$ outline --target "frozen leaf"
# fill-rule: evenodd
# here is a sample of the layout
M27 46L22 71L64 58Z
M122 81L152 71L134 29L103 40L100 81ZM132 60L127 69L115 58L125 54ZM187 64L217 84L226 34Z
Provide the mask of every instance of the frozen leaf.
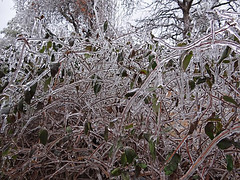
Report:
M43 109L44 105L44 102L38 102L37 107L36 106L37 110Z
M130 178L129 173L125 172L123 173L121 173L121 179L124 180L130 180Z
M55 76L58 72L59 71L60 63L54 63L50 65L50 70L52 78L53 77L55 77Z
M240 149L240 141L236 141L238 142L233 142L233 145L236 147L234 148Z
M176 170L178 166L178 164L181 160L181 156L177 154L176 153L168 164L169 165L165 166L164 171L166 175L172 175Z
M156 154L155 143L151 138L149 141L149 145L150 153L154 161L156 158Z
M49 86L51 81L51 77L50 77L46 79L44 85L44 91L46 92L48 90L48 86Z
M219 149L223 149L221 150L227 149L231 147L233 143L233 141L227 138L226 138L222 140L217 144L217 145Z
M7 122L9 123L13 123L17 120L16 119L15 115L8 115L7 118Z
M126 99L127 98L134 96L134 95L137 91L139 88L134 88L136 89L129 90L125 95Z
M10 113L10 109L12 109L8 106L4 107L1 109L1 114L9 114Z
M74 38L71 38L67 41L69 42L69 46L71 46L71 48L74 44Z
M224 59L228 57L231 51L231 49L228 45L225 50L224 50L222 55L219 61L218 62L219 65Z
M131 164L136 156L137 156L136 152L131 148L126 148L125 151L126 156L127 160L128 163Z
M210 65L206 63L205 66L205 68L207 72L211 77L212 74L209 66Z
M108 139L108 128L109 127L105 126L104 135L104 140L107 141Z
M148 166L144 163L139 163L138 166L139 166L143 169L146 169L147 167Z
M98 76L94 74L91 78L93 79L92 84L95 96L96 95L100 92L100 91L102 87L101 82L100 83L101 78Z
M149 55L149 59L148 57L149 61L150 62L156 57L153 55Z
M178 43L177 46L179 47L183 47L187 45L186 43L182 42L180 43Z
M142 69L141 71L140 69L140 74L148 75L150 73L146 70Z
M123 70L121 76L124 77L128 77L127 71L125 70Z
M107 19L104 23L103 30L104 28L104 32L106 32L108 27L108 23Z
M211 140L214 139L214 131L215 127L213 123L214 122L208 122L206 126L205 127L205 133L208 135Z
M191 50L185 57L183 61L183 69L185 72L187 68L193 55L193 53Z
M84 125L84 134L87 135L89 134L90 130L92 130L91 123L86 121Z
M94 87L93 85L94 93L96 96L100 91L102 86L100 85L102 84L95 83Z
M47 144L48 136L48 131L46 129L42 129L40 132L39 136L40 140L40 144L41 142L44 146L45 145Z
M228 154L229 155L226 155L227 169L228 171L232 171L233 169L233 160L232 156Z
M44 53L45 49L45 46L43 46L42 49L39 50L40 53Z
M91 55L87 53L86 53L85 52L84 57L87 59L91 57Z
M3 91L7 86L9 82L6 82L2 85L0 85L0 93L4 92Z
M157 99L158 101L157 97L153 97L152 104L153 111L156 113L158 113L158 112L160 108L160 103L158 103Z
M154 70L157 66L157 65L156 61L152 61L151 64L152 70Z
M201 77L197 79L196 84L201 84L206 82L206 77Z
M223 96L223 99L227 102L231 103L237 106L238 106L238 103L230 96Z
M49 50L52 46L52 41L48 41L47 46L47 50Z
M30 104L31 102L32 97L34 96L36 91L37 85L37 83L34 84L34 85L30 87L30 90L26 90L24 94L25 98L26 99L24 99L27 104Z
M66 131L68 133L72 133L72 129L71 126L67 126Z
M193 80L189 80L189 87L191 91L195 88L195 82Z
M122 166L125 166L127 164L127 160L126 153L124 153L121 155L121 159L120 162Z
M119 176L121 174L122 170L120 168L116 168L112 170L111 173L112 176Z
M5 75L6 74L2 71L0 71L0 78L4 77Z
M122 52L118 54L117 61L119 63L124 61L123 52Z
M6 145L2 147L1 152L2 157L3 156L7 156L10 150L11 146L11 144L10 143L6 144Z
M128 129L134 128L133 127L133 123L131 123L125 126L126 131Z
M138 177L139 176L141 171L141 167L137 164L136 166L135 164L135 176Z

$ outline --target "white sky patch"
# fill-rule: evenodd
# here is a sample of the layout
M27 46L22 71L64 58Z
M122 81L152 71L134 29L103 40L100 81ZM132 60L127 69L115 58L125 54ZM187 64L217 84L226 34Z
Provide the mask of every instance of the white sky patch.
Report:
M5 28L7 27L7 23L14 17L16 13L14 7L14 2L11 0L0 0L0 32ZM1 33L0 36L1 38Z

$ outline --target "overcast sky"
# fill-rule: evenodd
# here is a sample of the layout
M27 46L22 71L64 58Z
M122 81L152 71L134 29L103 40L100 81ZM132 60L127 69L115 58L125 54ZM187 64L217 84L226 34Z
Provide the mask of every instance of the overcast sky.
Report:
M13 7L14 5L14 4L12 0L0 0L0 31L1 31L7 26L7 22L11 20L15 15L15 11Z

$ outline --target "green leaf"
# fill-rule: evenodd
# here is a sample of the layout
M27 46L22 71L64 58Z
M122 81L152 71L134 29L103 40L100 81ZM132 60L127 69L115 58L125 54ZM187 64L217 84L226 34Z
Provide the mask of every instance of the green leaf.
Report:
M123 70L121 74L122 77L128 77L128 75L126 70Z
M41 142L44 146L45 145L47 144L48 136L48 131L46 129L42 129L40 132L39 136L40 140L40 144Z
M97 95L100 91L102 86L100 81L98 81L102 79L98 76L94 74L91 78L93 79L92 84L95 95Z
M8 155L10 151L11 145L10 143L7 144L1 149L2 153L1 151L2 155L3 156L7 156Z
M185 71L187 68L193 55L193 53L191 50L185 57L183 61L183 70Z
M217 64L220 64L224 59L228 57L231 51L231 49L228 45L225 50L224 50L222 55L220 59Z
M108 22L107 19L104 23L103 29L104 27L104 31L105 33L108 27Z
M27 104L30 104L31 102L31 100L34 95L36 91L37 85L37 83L36 83L30 87L30 90L26 90L24 94L25 98L26 99L24 99Z
M213 123L214 122L208 122L205 127L205 132L209 137L211 140L214 139L214 131L215 127Z
M130 180L130 177L128 172L123 172L125 173L121 173L121 179L124 180Z
M109 127L105 126L104 135L104 140L107 141L108 139L108 128Z
M4 107L1 109L1 114L6 114L6 115L10 113L10 109L12 109L8 106Z
M216 134L220 134L222 130L223 125L222 124L222 123L218 121L216 124L216 128L215 132Z
M144 163L138 163L138 167L139 166L143 169L147 168L147 165Z
M155 55L149 55L149 59L148 57L149 61L150 63L155 57Z
M187 45L186 43L182 42L180 43L178 43L177 46L179 47L183 47Z
M199 77L196 82L196 84L201 84L206 82L206 77Z
M117 61L119 63L124 61L123 52L122 52L118 54Z
M158 112L160 108L160 103L157 102L158 98L157 100L157 97L153 97L152 104L153 111L156 113L158 113Z
M137 91L139 88L134 88L136 89L132 89L128 91L125 95L126 99L127 98L134 96L134 95Z
M136 152L131 148L126 148L125 151L126 156L127 160L128 163L131 164L136 156L137 156Z
M86 121L84 125L84 134L87 135L89 134L90 130L92 130L91 123L87 121Z
M87 46L86 45L85 50L90 51L94 50L92 49L94 48L90 45L91 46Z
M46 79L44 85L44 91L45 93L48 89L48 85L49 86L51 81L51 77L50 77Z
M129 124L124 127L126 130L129 129L133 128L133 123L131 123Z
M72 130L71 126L67 126L66 128L66 132L70 134L71 132L72 134Z
M46 47L44 46L43 45L42 49L39 50L40 53L44 53Z
M151 66L153 71L157 66L157 65L156 61L152 61Z
M232 156L228 154L229 155L226 155L227 169L228 171L232 171L233 169L233 160Z
M60 63L52 63L54 64L50 64L50 68L51 76L54 77L55 77L55 76L58 72L59 71Z
M6 74L2 71L0 71L0 78L4 77L5 75Z
M156 154L155 143L151 138L149 141L149 145L150 153L154 161L156 158Z
M47 50L49 50L52 46L52 41L48 41L47 44Z
M147 70L143 69L141 69L140 72L140 74L148 75L149 73Z
M95 84L93 87L95 95L96 95L100 92L102 85L97 83L96 83Z
M135 167L135 176L138 177L139 176L141 171L141 167L137 164Z
M193 80L189 80L189 86L191 92L195 87L195 82Z
M209 65L210 64L205 64L205 68L207 72L210 76L212 75Z
M222 140L217 144L218 148L223 150L226 149L230 148L233 144L234 142L231 140L227 138L226 138Z
M124 152L121 156L121 158L120 163L123 165L121 166L126 166L127 162L127 158L125 153Z
M206 83L207 83L210 89L211 89L213 84L210 78L207 77L206 79Z
M10 113L7 117L7 123L13 123L17 120L16 119L15 115L11 114Z
M240 149L240 141L236 142L233 142L233 145L236 147L234 148Z
M21 99L18 104L17 107L18 111L20 112L24 112L24 108L23 104L24 100L22 99Z
M122 170L118 167L119 168L116 168L111 171L111 175L114 176L119 176L121 174Z
M232 97L228 96L223 96L223 98L224 100L237 106L240 106L238 104Z
M169 165L165 166L164 170L166 175L172 175L176 170L178 166L178 164L181 160L181 156L177 154L176 153L168 164Z
M85 52L84 57L87 59L91 57L91 55L87 53L86 53Z

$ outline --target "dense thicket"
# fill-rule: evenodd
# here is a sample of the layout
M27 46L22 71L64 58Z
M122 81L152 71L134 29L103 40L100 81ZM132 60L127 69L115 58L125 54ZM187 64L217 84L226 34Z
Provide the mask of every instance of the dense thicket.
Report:
M0 68L1 118L0 122L1 172L0 179L199 179L240 179L240 139L239 135L240 129L239 119L240 95L240 14L235 9L221 10L222 5L208 6L201 1L172 1L180 11L175 14L183 17L176 17L182 30L173 31L169 17L164 17L169 28L164 28L163 24L158 24L160 33L155 33L145 27L141 29L137 28L127 29L127 32L121 32L117 26L115 11L109 11L117 6L114 2L77 0L51 1L30 1L17 0L17 12L23 16L16 17L6 30L7 36L1 42ZM183 10L185 6L189 8L185 19ZM203 26L198 25L200 19L205 19ZM196 15L194 8L204 11ZM165 2L161 6L167 7ZM232 1L226 4L230 6Z

